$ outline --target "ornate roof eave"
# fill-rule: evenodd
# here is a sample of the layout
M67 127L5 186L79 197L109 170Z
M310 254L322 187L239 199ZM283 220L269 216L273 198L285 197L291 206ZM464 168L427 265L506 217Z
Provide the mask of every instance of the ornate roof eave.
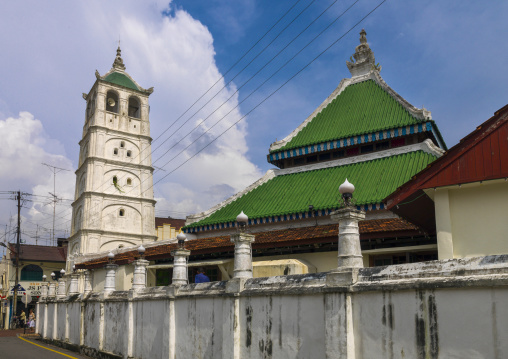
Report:
M268 170L264 176L243 190L239 192L222 202L206 211L192 215L186 217L185 227L190 228L198 228L192 225L203 220L222 208L226 206L277 176L280 176L329 168L348 165L356 163L371 161L382 158L389 157L411 152L422 151L430 154L438 158L442 156L445 151L438 147L429 139L424 141L414 144L367 154L324 162L315 163L297 167L292 167L284 169L274 169ZM367 210L384 209L384 205L378 206L373 203ZM368 204L361 204L362 208Z
M326 100L322 102L318 108L301 124L292 132L288 136L281 140L273 142L270 146L269 151L271 153L276 152L286 145L326 107L345 90L348 86L369 80L373 80L385 91L398 102L410 113L416 118L422 121L428 120L432 120L431 112L424 108L419 109L411 104L391 88L383 79L379 73L380 69L376 68L373 68L366 74L343 79L338 86Z

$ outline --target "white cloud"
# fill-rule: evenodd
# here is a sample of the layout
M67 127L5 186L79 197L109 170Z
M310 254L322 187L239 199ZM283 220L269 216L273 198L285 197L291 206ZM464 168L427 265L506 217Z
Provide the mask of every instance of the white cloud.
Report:
M32 29L41 28L49 46L37 46L36 54L39 61L28 62L19 70L30 74L33 85L22 100L4 97L8 102L0 107L0 112L8 113L24 103L30 103L34 113L43 108L41 116L48 131L62 142L52 140L45 133L41 122L26 112L17 119L19 136L24 140L17 140L10 129L5 132L9 140L9 154L1 155L10 176L2 175L6 183L1 187L23 184L23 188L39 195L48 195L52 190L52 173L39 163L44 162L63 168L71 168L71 163L62 148L63 143L71 159L77 162L81 123L84 107L81 95L96 80L91 69L96 68L104 75L113 61L116 48L115 40L121 35L122 54L129 74L145 88L155 86L155 91L150 98L151 136L155 138L174 121L203 93L219 79L213 90L217 91L225 85L215 61L214 39L208 28L184 11L169 9L169 2L151 2L149 6L136 2L111 3L90 1L72 6L61 2L61 15L45 12L45 19L36 16L37 9L42 10L37 3L33 4L35 11L27 15L31 20L31 29L20 29L28 39ZM255 181L263 174L246 156L248 149L246 141L247 125L244 119L201 153L163 180L155 188L155 195L159 197L156 210L178 210L174 217L183 217L182 213L193 213L207 209ZM185 139L154 165L161 167L173 157L178 156L166 166L166 172L157 171L155 181L172 171L241 117L235 85L230 85L212 99L215 92L208 93L197 107L188 112L166 135L173 135L153 156L155 160L178 140ZM62 172L56 176L61 197L72 198L75 181L73 172ZM36 211L52 212L52 207L36 204L26 218L50 224L52 218ZM189 144L206 130L211 130L183 153L177 156L180 150ZM200 129L188 137L183 138L195 125L206 119ZM189 118L208 99L209 104L193 117ZM229 101L207 119L208 115L230 97ZM51 79L40 68L51 68ZM216 126L212 126L230 111L228 116ZM161 139L154 142L152 149L163 143ZM63 225L70 215L56 222ZM189 120L179 131L175 132L185 120ZM8 41L8 48L14 46L15 41ZM59 40L71 47L60 46ZM15 183L9 179L19 178ZM42 89L39 84L48 84ZM54 109L48 112L48 105ZM53 27L48 24L60 24ZM57 214L63 210L57 208Z
M184 11L178 9L173 15L163 18L155 24L142 22L135 17L124 15L121 22L122 33L126 34L125 49L138 49L135 53L129 55L131 63L127 63L129 73L139 75L151 85L155 85L155 91L151 98L151 109L152 137L155 138L184 112L198 97L222 77L214 61L213 38L208 29ZM171 210L177 213L190 213L204 210L223 200L258 179L261 175L260 170L246 158L248 148L246 143L247 127L245 122L241 121L215 142L156 186L156 195L166 198L158 201L157 210ZM201 101L176 123L164 137L154 142L153 147L154 151L153 158L155 166L162 166L167 163L166 172L156 171L155 181L163 177L192 156L229 127L243 115L238 109L238 97L234 85L225 87L225 82L221 79L214 88ZM205 134L182 154L178 153L203 133ZM194 133L185 138L186 134L202 121L206 121ZM159 150L155 150L168 135L173 136ZM195 116L191 117L206 101L211 101ZM175 147L157 161L158 158L172 146ZM186 121L188 121L177 133L173 132ZM212 98L223 86L225 88ZM176 141L182 140L180 144L175 146ZM212 111L216 112L209 116Z
M43 163L71 170L58 173L56 179L56 195L63 198L73 198L74 184L74 175L71 161L63 154L53 153L62 149L61 143L50 138L44 130L43 124L28 112L20 112L17 117L10 117L0 121L0 139L0 189L7 191L18 191L35 195L22 197L33 201L25 203L24 208L30 208L29 212L23 209L23 223L22 228L25 239L30 239L35 233L34 222L48 228L52 226L52 207L46 204L50 202L49 192L54 192L52 171L42 164ZM56 229L68 229L67 220L70 214L69 200L56 207L58 215ZM12 201L0 209L0 223L8 224L10 215L16 213L16 203ZM38 236L49 237L42 228ZM57 234L62 232L57 230Z

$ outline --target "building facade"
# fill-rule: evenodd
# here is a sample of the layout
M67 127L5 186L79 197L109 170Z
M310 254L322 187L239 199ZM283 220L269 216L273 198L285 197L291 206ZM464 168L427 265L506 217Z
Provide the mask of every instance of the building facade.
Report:
M398 189L385 200L389 208L399 215L427 230L437 232L437 238L439 259L446 259L490 255L503 255L508 253L508 223L507 219L508 204L508 105L495 112L494 116L478 126L475 130L464 138L443 156Z
M76 172L75 200L72 205L72 228L69 240L69 260L78 255L101 252L142 243L155 241L157 237L154 228L153 168L151 164L151 145L149 115L149 95L153 92L153 88L143 89L125 70L119 47L112 69L102 76L96 71L96 80L90 91L82 96L86 101L85 122L80 147L79 167Z
M337 88L309 117L284 139L271 144L267 160L278 168L269 171L255 183L221 203L204 212L189 216L183 229L187 236L186 248L191 251L189 259L189 277L191 281L196 267L203 266L212 280L227 280L233 273L231 234L237 233L236 217L242 211L249 216L248 231L257 238L252 245L254 276L315 273L331 270L337 263L337 224L332 221L330 213L339 207L339 185L347 179L356 186L354 196L357 208L366 211L366 219L360 223L360 236L364 266L410 263L437 259L437 246L435 233L426 233L416 226L402 219L387 209L383 199L443 154L446 147L429 111L414 107L387 85L380 75L381 68L376 64L374 55L367 42L366 33L362 29L359 45L355 49L354 62L346 62L352 76L342 80ZM163 285L169 283L173 266L172 250L176 249L177 244L165 241L146 245L145 257L149 260L149 284L154 285L150 278ZM109 260L103 255L82 257L79 261L79 268L100 270ZM115 262L121 265L131 263L137 256L136 248L131 247L116 251Z

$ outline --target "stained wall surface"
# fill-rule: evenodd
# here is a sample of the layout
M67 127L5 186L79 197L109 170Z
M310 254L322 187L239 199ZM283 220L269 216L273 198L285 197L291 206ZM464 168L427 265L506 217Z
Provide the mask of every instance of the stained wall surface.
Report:
M135 291L118 291L110 294L93 293L85 297L49 298L38 302L39 331L45 339L61 345L73 344L83 352L95 357L152 358L343 358L351 359L391 358L508 358L508 343L505 339L508 326L508 256L502 255L359 269L355 272L330 272L249 279L244 282L235 280L180 286L156 287Z

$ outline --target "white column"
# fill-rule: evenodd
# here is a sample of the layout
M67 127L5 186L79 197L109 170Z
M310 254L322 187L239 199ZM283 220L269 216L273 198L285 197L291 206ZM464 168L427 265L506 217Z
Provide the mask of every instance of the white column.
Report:
M233 278L239 278L248 279L253 277L252 258L252 252L251 243L255 241L255 236L250 234L242 233L239 233L231 235L231 242L235 243L234 264L234 273Z
M185 249L181 248L175 250L170 253L174 257L174 261L172 283L174 285L184 285L188 284L188 278L187 259L190 254L190 250Z
M134 266L133 282L132 289L134 290L138 290L146 288L146 267L148 266L149 262L148 260L143 259L139 259L133 262Z
M48 297L55 297L56 293L56 283L54 282L52 282L49 284Z
M64 298L66 295L66 285L65 280L64 278L60 278L58 281L58 289L57 298Z
M91 274L90 270L85 270L84 275L84 295L88 295L92 290Z
M365 219L365 212L349 207L345 207L331 213L331 220L339 223L338 248L338 268L363 268L363 260L361 252L359 228L358 222Z
M79 278L79 274L78 273L74 273L72 274L71 275L71 279L69 289L69 295L72 295L79 294L78 282Z
M48 282L44 282L42 283L41 292L41 297L43 298L47 298L48 296Z
M108 293L116 290L116 271L118 267L118 265L110 263L106 265L106 276L105 281L104 292Z
M435 209L436 229L437 235L438 257L439 260L448 259L453 259L453 243L452 226L449 197L449 190L438 188L434 194Z

